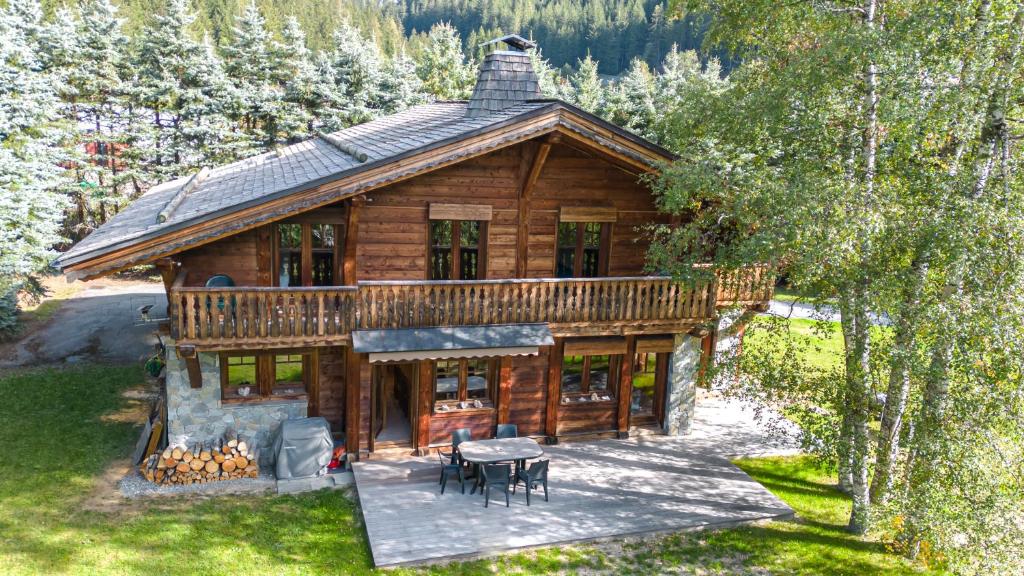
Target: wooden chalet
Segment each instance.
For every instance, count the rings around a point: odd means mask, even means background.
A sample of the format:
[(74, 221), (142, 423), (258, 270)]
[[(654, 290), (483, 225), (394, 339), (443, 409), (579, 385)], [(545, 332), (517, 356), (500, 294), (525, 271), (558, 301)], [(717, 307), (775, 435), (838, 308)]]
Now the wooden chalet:
[(469, 427), (476, 437), (491, 436), (497, 423), (517, 423), (520, 434), (556, 441), (580, 435), (627, 435), (633, 430), (684, 433), (692, 415), (696, 372), (713, 345), (714, 328), (724, 307), (765, 305), (772, 295), (773, 278), (760, 268), (691, 287), (645, 274), (645, 246), (639, 226), (666, 222), (642, 177), (673, 158), (671, 152), (562, 101), (542, 98), (523, 42), (515, 38), (485, 58), (470, 101), (435, 102), (154, 187), (59, 259), (58, 265), (72, 278), (92, 278), (148, 262), (161, 270), (169, 300), (166, 336), (168, 424), (171, 436), (214, 437), (229, 428), (265, 441), (282, 418), (323, 415), (355, 457), (386, 448), (424, 452), (428, 447), (448, 443), (452, 429)]

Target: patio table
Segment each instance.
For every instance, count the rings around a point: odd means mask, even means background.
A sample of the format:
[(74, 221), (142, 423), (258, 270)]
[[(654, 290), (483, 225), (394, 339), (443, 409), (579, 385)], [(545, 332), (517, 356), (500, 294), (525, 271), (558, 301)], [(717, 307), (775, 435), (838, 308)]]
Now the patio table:
[[(457, 447), (463, 459), (473, 464), (475, 468), (485, 464), (492, 464), (502, 462), (511, 462), (540, 457), (544, 452), (542, 448), (534, 439), (526, 437), (492, 439), (463, 442)], [(481, 482), (482, 474), (476, 474), (477, 482), (471, 491), (472, 495)]]

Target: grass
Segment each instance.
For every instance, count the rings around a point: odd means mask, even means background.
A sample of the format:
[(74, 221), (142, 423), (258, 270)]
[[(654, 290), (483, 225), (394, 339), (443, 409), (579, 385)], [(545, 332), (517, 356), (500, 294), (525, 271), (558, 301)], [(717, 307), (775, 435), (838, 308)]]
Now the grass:
[[(127, 504), (111, 497), (112, 475), (104, 473), (112, 462), (123, 462), (138, 435), (137, 421), (144, 408), (136, 398), (144, 385), (141, 368), (131, 366), (73, 366), (0, 373), (0, 446), (5, 447), (0, 472), (0, 572), (7, 574), (225, 574), (248, 573), (297, 574), (366, 574), (374, 572), (358, 509), (345, 493), (328, 491), (295, 496), (236, 496), (160, 499)], [(646, 574), (667, 572), (717, 574), (881, 574), (922, 573), (901, 558), (887, 553), (881, 544), (851, 536), (842, 529), (849, 512), (849, 500), (831, 488), (833, 480), (806, 457), (743, 460), (737, 464), (797, 510), (799, 520), (614, 543), (551, 548), (450, 565), (390, 571), (394, 574), (538, 574), (543, 573)]]

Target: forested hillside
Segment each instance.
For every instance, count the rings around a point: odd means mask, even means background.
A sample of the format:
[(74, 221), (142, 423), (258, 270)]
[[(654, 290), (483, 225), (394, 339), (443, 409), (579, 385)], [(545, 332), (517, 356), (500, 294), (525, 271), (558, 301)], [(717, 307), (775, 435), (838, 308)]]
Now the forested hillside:
[[(479, 55), (479, 44), (504, 33), (517, 33), (537, 40), (545, 56), (557, 68), (575, 67), (588, 53), (598, 62), (600, 74), (615, 75), (623, 73), (634, 58), (640, 57), (652, 68), (657, 67), (674, 43), (682, 50), (698, 49), (701, 41), (702, 19), (691, 17), (667, 18), (668, 0), (382, 0), (257, 0), (256, 4), (265, 18), (269, 30), (280, 36), (289, 16), (295, 16), (307, 37), (307, 47), (314, 51), (329, 49), (332, 33), (344, 19), (365, 35), (376, 39), (381, 49), (390, 56), (403, 49), (416, 52), (424, 42), (426, 33), (435, 23), (449, 23), (458, 30), (467, 56)], [(198, 35), (208, 34), (214, 44), (221, 45), (231, 40), (235, 18), (243, 13), (250, 0), (191, 0), (196, 16), (195, 30)], [(150, 16), (163, 10), (163, 0), (118, 0), (119, 14), (125, 21), (124, 29), (129, 36), (139, 31)], [(43, 0), (45, 11), (51, 16), (61, 8), (74, 4), (74, 0)]]

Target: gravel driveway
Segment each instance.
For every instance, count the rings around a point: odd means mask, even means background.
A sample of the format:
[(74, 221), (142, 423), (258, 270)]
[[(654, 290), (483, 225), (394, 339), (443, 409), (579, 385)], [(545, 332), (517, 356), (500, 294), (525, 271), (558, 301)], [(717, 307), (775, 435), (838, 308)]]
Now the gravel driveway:
[(144, 360), (154, 353), (156, 323), (147, 324), (140, 322), (139, 307), (153, 305), (150, 318), (166, 318), (166, 297), (161, 283), (101, 279), (85, 282), (82, 289), (71, 298), (44, 324), (13, 345), (0, 362), (0, 367), (12, 367), (65, 362), (71, 363), (92, 360), (115, 362), (132, 362)]

